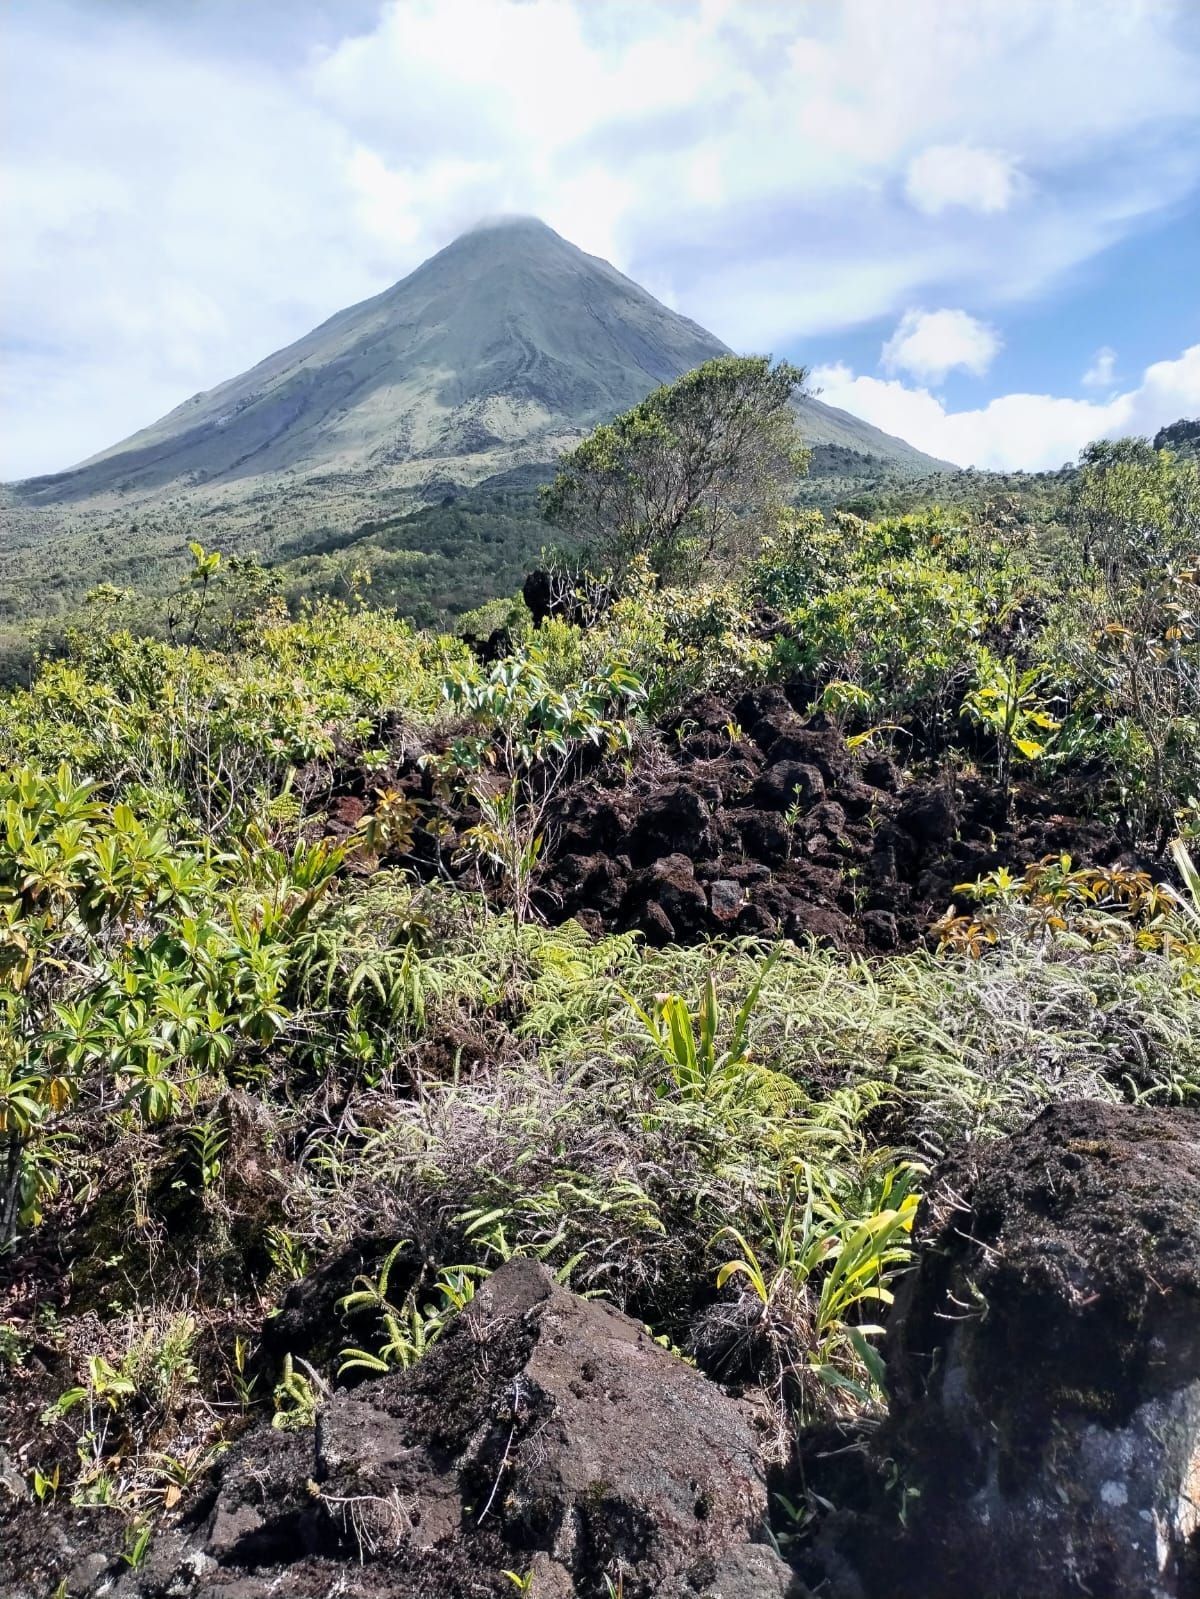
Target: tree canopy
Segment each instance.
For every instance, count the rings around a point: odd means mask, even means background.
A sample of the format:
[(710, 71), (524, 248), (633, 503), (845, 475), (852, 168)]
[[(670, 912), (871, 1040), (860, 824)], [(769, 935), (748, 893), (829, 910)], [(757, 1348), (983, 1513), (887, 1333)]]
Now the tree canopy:
[(641, 555), (661, 577), (678, 580), (690, 571), (731, 565), (755, 548), (762, 534), (772, 528), (789, 484), (806, 470), (808, 456), (791, 402), (806, 380), (805, 370), (770, 358), (727, 356), (706, 362), (594, 432), (563, 460), (553, 483), (544, 491), (543, 515), (572, 542), (592, 568), (620, 571)]

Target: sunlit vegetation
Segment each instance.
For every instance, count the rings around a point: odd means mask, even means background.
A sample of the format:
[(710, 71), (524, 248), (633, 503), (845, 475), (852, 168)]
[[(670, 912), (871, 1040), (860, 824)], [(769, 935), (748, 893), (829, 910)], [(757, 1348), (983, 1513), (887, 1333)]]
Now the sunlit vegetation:
[[(609, 1297), (718, 1378), (760, 1381), (773, 1397), (782, 1452), (799, 1424), (877, 1407), (887, 1383), (878, 1336), (910, 1252), (913, 1214), (930, 1167), (965, 1142), (1011, 1132), (1049, 1101), (1073, 1096), (1180, 1104), (1200, 1095), (1200, 591), (1200, 488), (1195, 463), (1128, 441), (1091, 449), (1056, 502), (924, 509), (875, 520), (778, 507), (732, 573), (706, 522), (679, 520), (657, 578), (654, 542), (629, 529), (606, 572), (571, 570), (575, 608), (535, 627), (519, 605), (504, 606), (510, 652), (496, 663), (364, 603), (365, 576), (290, 611), (269, 571), (195, 546), (188, 575), (145, 635), (119, 592), (100, 590), (63, 651), (0, 704), (0, 1380), (36, 1391), (39, 1420), (19, 1440), (31, 1493), (119, 1511), (133, 1550), (155, 1514), (180, 1502), (247, 1417), (308, 1425), (330, 1384), (411, 1364), (500, 1261), (533, 1254), (573, 1288)], [(694, 695), (774, 681), (799, 686), (823, 727), (912, 771), (993, 786), (1004, 810), (1071, 787), (1128, 845), (1126, 861), (1017, 860), (958, 893), (921, 947), (870, 960), (830, 948), (738, 939), (653, 950), (635, 933), (593, 934), (537, 914), (535, 887), (566, 784), (601, 768), (613, 782)], [(307, 1342), (281, 1349), (273, 1318), (290, 1286), (343, 1260)]]

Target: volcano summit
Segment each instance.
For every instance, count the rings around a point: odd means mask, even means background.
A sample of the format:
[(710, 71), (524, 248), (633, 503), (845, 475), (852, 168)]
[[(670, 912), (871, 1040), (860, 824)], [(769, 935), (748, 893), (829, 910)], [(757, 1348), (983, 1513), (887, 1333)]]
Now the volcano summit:
[[(481, 224), (463, 235), (382, 294), (340, 312), (298, 341), (208, 392), (197, 394), (152, 425), (70, 470), (22, 484), (21, 499), (36, 504), (158, 497), (188, 489), (262, 485), (264, 480), (333, 473), (366, 474), (373, 487), (411, 489), (418, 500), (424, 484), (471, 484), (516, 466), (549, 460), (592, 428), (727, 347), (714, 335), (664, 305), (605, 261), (581, 251), (538, 220), (517, 218)], [(808, 396), (800, 402), (802, 432), (810, 446), (835, 446), (917, 473), (940, 465), (911, 446)]]

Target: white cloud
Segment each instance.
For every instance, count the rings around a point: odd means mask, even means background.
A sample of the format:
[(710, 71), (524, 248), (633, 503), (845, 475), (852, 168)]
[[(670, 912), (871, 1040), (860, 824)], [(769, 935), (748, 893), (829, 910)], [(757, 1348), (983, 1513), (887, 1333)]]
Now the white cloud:
[(937, 457), (959, 465), (1001, 470), (1050, 470), (1074, 459), (1085, 444), (1096, 438), (1155, 433), (1164, 424), (1200, 411), (1200, 346), (1188, 347), (1177, 359), (1158, 362), (1146, 368), (1139, 386), (1101, 402), (1039, 394), (1014, 393), (1001, 396), (976, 409), (952, 411), (925, 387), (909, 387), (900, 381), (855, 374), (843, 363), (815, 369), (811, 380), (825, 401), (848, 410)]
[(960, 143), (929, 146), (911, 159), (906, 172), (905, 191), (910, 202), (925, 215), (936, 216), (951, 207), (959, 207), (986, 215), (1006, 211), (1023, 187), (1014, 159), (1004, 153)]
[(906, 311), (893, 335), (883, 346), (880, 363), (888, 372), (906, 372), (926, 382), (939, 383), (950, 371), (960, 369), (977, 376), (983, 376), (1001, 347), (1001, 340), (995, 329), (960, 309), (944, 309), (932, 312), (912, 308)]
[(1085, 387), (1110, 388), (1115, 380), (1116, 362), (1116, 352), (1111, 347), (1103, 346), (1096, 351), (1091, 363), (1081, 378), (1081, 382)]
[(391, 169), (376, 151), (360, 144), (351, 151), (346, 168), (359, 222), (380, 243), (404, 255), (420, 242), (427, 226), (425, 218), (440, 207), (447, 195), (466, 192), (478, 194), (482, 205), (501, 171), (495, 161), (455, 159), (432, 161), (423, 166)]
[(993, 304), (1032, 296), (1190, 191), (1200, 179), (1200, 54), (1187, 0), (1131, 5), (1125, 0), (914, 0), (793, 7), (766, 0), (609, 0), (319, 0), (194, 1), (186, 7), (145, 5), (144, 0), (44, 0), (12, 10), (6, 44), (14, 62), (5, 102), (4, 413), (0, 431), (0, 477), (53, 469), (109, 444), (192, 392), (231, 376), (348, 303), (383, 289), (484, 213), (532, 212), (643, 282), (670, 285), (677, 305), (737, 348), (778, 348), (925, 305)]

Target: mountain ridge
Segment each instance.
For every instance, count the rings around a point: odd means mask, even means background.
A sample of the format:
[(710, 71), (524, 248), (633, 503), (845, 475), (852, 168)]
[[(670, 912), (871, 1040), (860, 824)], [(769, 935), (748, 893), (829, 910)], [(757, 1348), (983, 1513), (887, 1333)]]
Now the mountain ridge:
[[(187, 399), (154, 423), (67, 470), (10, 485), (25, 504), (143, 501), (202, 490), (224, 499), (274, 481), (311, 480), (320, 472), (351, 472), (419, 498), (423, 484), (451, 479), (468, 486), (503, 471), (552, 456), (659, 385), (730, 348), (700, 325), (665, 306), (602, 258), (585, 253), (534, 217), (487, 220), (459, 236), (383, 292), (335, 313), (299, 339), (238, 375)], [(802, 430), (810, 444), (839, 446), (917, 472), (942, 468), (943, 463), (807, 395), (798, 402)]]

